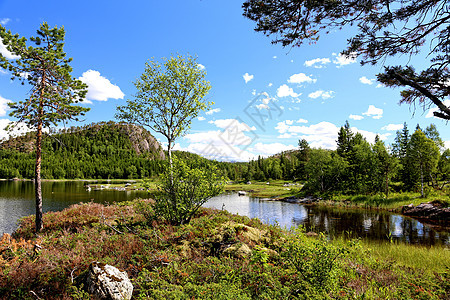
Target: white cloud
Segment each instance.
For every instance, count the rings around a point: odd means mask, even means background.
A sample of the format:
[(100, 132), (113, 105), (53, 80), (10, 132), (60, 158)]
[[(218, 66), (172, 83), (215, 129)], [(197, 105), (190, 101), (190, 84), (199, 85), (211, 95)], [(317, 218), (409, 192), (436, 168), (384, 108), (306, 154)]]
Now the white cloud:
[(388, 133), (384, 134), (380, 134), (372, 132), (359, 129), (355, 127), (351, 127), (351, 130), (355, 133), (359, 133), (370, 143), (374, 143), (376, 135), (378, 135), (379, 136), (381, 140), (385, 140), (392, 134)]
[(300, 84), (305, 82), (308, 83), (315, 83), (317, 80), (310, 77), (303, 73), (293, 74), (288, 80), (288, 83), (293, 83)]
[(257, 143), (248, 150), (252, 152), (262, 156), (269, 156), (285, 151), (290, 150), (298, 148), (292, 145), (287, 145), (280, 143), (271, 143), (267, 144), (261, 143)]
[(364, 76), (360, 78), (359, 77), (359, 81), (364, 84), (371, 85), (374, 83), (375, 79), (368, 79), (368, 78)]
[(381, 84), (377, 84), (376, 88), (381, 88), (385, 86)]
[(0, 116), (4, 116), (6, 115), (6, 111), (9, 109), (8, 104), (9, 102), (13, 102), (11, 100), (4, 98), (1, 96), (0, 97)]
[(292, 120), (285, 120), (285, 122), (287, 125), (291, 125), (295, 122)]
[(221, 130), (210, 131), (188, 134), (184, 137), (190, 143), (186, 150), (203, 156), (211, 159), (231, 161), (247, 161), (256, 157), (255, 155), (245, 150), (254, 142), (256, 135), (252, 132), (257, 129), (235, 119), (227, 119), (223, 120), (210, 121), (209, 123), (213, 124), (223, 129)]
[(322, 90), (318, 90), (318, 91), (313, 92), (308, 95), (309, 98), (311, 98), (315, 99), (320, 97), (325, 100), (326, 99), (333, 98), (335, 93), (334, 91), (326, 91), (326, 92)]
[[(433, 112), (435, 112), (439, 111), (438, 107), (435, 107), (430, 109), (425, 117), (427, 118), (431, 118), (434, 117)], [(448, 107), (450, 107), (450, 100), (446, 100), (442, 102), (444, 103), (443, 104), (447, 106)]]
[(333, 56), (335, 56), (335, 58), (332, 62), (338, 66), (335, 67), (339, 68), (343, 67), (343, 66), (351, 64), (356, 62), (356, 57), (357, 57), (356, 53), (351, 53), (347, 58), (344, 54), (343, 56), (340, 52), (339, 54), (333, 53)]
[(269, 87), (273, 86), (273, 83), (269, 83), (268, 86)]
[(296, 98), (294, 97), (298, 97), (302, 94), (295, 93), (292, 88), (291, 88), (285, 84), (284, 84), (278, 88), (277, 91), (277, 96), (280, 97), (285, 97), (290, 96)]
[(402, 129), (404, 125), (402, 124), (389, 124), (381, 128), (382, 130), (393, 131), (401, 130)]
[(2, 18), (1, 20), (0, 18), (0, 23), (1, 25), (5, 25), (12, 20), (8, 18)]
[(305, 61), (304, 65), (308, 67), (321, 68), (325, 67), (325, 65), (331, 62), (329, 58), (315, 58), (317, 59), (308, 60), (310, 61)]
[(254, 75), (251, 75), (247, 73), (246, 72), (243, 76), (243, 77), (245, 81), (245, 83), (247, 83), (253, 79), (254, 77)]
[(203, 70), (207, 69), (206, 68), (205, 66), (201, 64), (197, 64), (198, 69)]
[(204, 121), (205, 119), (205, 118), (201, 116), (197, 118), (199, 121)]
[(11, 121), (7, 119), (0, 119), (0, 141), (4, 139), (8, 139), (9, 137), (9, 132), (8, 132), (4, 129), (9, 125)]
[(378, 119), (382, 118), (383, 113), (383, 109), (377, 108), (373, 105), (369, 105), (368, 111), (361, 114), (374, 118), (372, 119)]
[[(13, 123), (14, 122), (8, 119), (0, 119), (0, 141), (3, 139), (7, 139), (10, 137), (18, 136), (22, 135), (27, 132), (31, 131), (31, 129), (24, 123), (20, 123), (16, 124), (16, 125), (12, 131), (6, 131), (5, 128), (7, 126), (11, 123)], [(48, 128), (44, 128), (43, 130), (44, 132), (48, 132)]]
[(207, 123), (213, 124), (219, 128), (223, 129), (227, 129), (231, 127), (236, 127), (234, 128), (240, 131), (253, 131), (257, 129), (253, 126), (251, 127), (245, 123), (240, 121), (236, 119), (219, 119), (217, 120), (210, 121)]
[(277, 56), (273, 56), (273, 59), (277, 59)]
[(214, 108), (216, 109), (212, 109), (204, 113), (207, 115), (212, 115), (212, 114), (220, 112), (222, 110), (219, 108)]
[(268, 103), (269, 105), (270, 100), (273, 100), (267, 92), (265, 92), (259, 94), (266, 97), (261, 97), (257, 99), (263, 103), (256, 105), (256, 108), (260, 109), (258, 110), (266, 109), (270, 109)]
[(14, 55), (8, 50), (7, 50), (5, 45), (3, 43), (1, 37), (0, 39), (0, 54), (4, 56), (5, 58), (10, 59), (16, 59), (20, 58), (20, 56)]
[(364, 119), (364, 117), (359, 115), (355, 115), (351, 114), (350, 116), (349, 114), (349, 118), (355, 120), (360, 120)]
[(278, 136), (277, 137), (277, 138), (282, 139), (287, 139), (292, 137), (294, 136), (288, 133), (283, 133), (285, 134), (282, 134)]
[(90, 100), (105, 101), (109, 99), (123, 99), (124, 94), (118, 86), (113, 84), (106, 78), (100, 75), (100, 72), (93, 70), (88, 70), (82, 74), (82, 75), (79, 79), (88, 85), (88, 92), (86, 98)]
[(450, 140), (446, 141), (444, 141), (445, 147), (446, 149), (450, 149)]
[(307, 123), (309, 122), (305, 119), (300, 118), (300, 119), (297, 120), (296, 123)]
[(266, 104), (263, 103), (256, 105), (256, 108), (260, 110), (267, 109), (269, 109), (269, 106)]
[(257, 155), (254, 154), (244, 149), (244, 150), (237, 146), (231, 145), (223, 145), (212, 143), (191, 143), (190, 145), (182, 150), (197, 154), (207, 158), (216, 160), (221, 161), (238, 161), (242, 162), (257, 159)]
[(304, 138), (309, 142), (311, 147), (319, 148), (334, 149), (336, 148), (336, 142), (339, 129), (337, 126), (329, 122), (324, 121), (317, 124), (313, 124), (309, 126), (288, 125), (286, 122), (279, 122), (275, 128), (281, 135), (288, 134), (297, 136), (301, 134), (300, 138)]

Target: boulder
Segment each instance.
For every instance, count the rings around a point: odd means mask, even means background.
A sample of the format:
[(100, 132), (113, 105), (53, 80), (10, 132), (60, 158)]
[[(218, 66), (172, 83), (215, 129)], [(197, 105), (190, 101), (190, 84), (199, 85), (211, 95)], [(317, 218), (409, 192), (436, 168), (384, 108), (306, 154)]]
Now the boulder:
[(132, 298), (133, 286), (126, 272), (123, 272), (113, 266), (97, 262), (92, 262), (89, 267), (89, 270), (86, 281), (88, 292), (96, 297), (100, 299), (123, 300), (128, 300)]

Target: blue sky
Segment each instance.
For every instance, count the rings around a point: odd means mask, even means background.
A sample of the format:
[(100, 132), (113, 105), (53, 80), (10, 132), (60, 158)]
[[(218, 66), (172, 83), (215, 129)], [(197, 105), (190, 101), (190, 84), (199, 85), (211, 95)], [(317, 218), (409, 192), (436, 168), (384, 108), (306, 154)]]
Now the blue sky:
[[(14, 33), (27, 37), (33, 36), (42, 22), (48, 22), (50, 26), (64, 26), (66, 30), (65, 52), (73, 59), (73, 76), (81, 79), (90, 86), (86, 106), (91, 108), (84, 123), (114, 120), (116, 106), (122, 105), (136, 93), (133, 82), (143, 71), (146, 60), (167, 57), (173, 54), (196, 55), (201, 68), (205, 68), (212, 88), (207, 98), (215, 103), (210, 111), (201, 113), (199, 118), (193, 120), (191, 131), (184, 137), (177, 140), (175, 148), (189, 151), (216, 159), (246, 161), (259, 155), (266, 156), (297, 147), (298, 140), (304, 138), (314, 147), (335, 149), (338, 129), (348, 120), (354, 132), (361, 132), (372, 144), (376, 133), (389, 145), (393, 142), (396, 130), (401, 129), (405, 121), (412, 132), (418, 123), (423, 129), (431, 123), (436, 125), (447, 147), (450, 147), (450, 130), (444, 121), (431, 117), (430, 111), (399, 104), (400, 90), (379, 86), (374, 76), (383, 70), (383, 65), (360, 66), (359, 59), (346, 59), (339, 54), (345, 47), (347, 38), (351, 36), (352, 29), (323, 35), (317, 44), (296, 48), (286, 48), (271, 44), (271, 39), (253, 31), (254, 23), (242, 16), (242, 1), (189, 0), (147, 1), (78, 1), (72, 2), (0, 0), (0, 22)], [(6, 102), (24, 99), (28, 88), (11, 81), (7, 73), (0, 72), (0, 129), (12, 120), (8, 115)], [(387, 63), (399, 64), (409, 62), (419, 68), (428, 64), (423, 56), (388, 59)], [(6, 132), (0, 130), (0, 139), (6, 137)], [(165, 138), (155, 135), (164, 144)]]

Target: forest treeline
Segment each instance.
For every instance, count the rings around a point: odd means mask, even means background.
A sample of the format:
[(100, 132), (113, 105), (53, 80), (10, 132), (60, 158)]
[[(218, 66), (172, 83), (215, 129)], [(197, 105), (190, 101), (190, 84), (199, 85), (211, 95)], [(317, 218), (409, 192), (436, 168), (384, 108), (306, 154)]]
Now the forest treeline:
[(305, 183), (304, 192), (321, 194), (338, 192), (348, 194), (370, 194), (381, 192), (387, 195), (391, 189), (398, 191), (418, 191), (423, 192), (429, 188), (442, 189), (444, 185), (450, 183), (450, 150), (444, 148), (444, 144), (434, 123), (422, 130), (418, 125), (412, 135), (405, 122), (403, 129), (397, 132), (394, 143), (388, 147), (377, 135), (374, 144), (370, 144), (360, 133), (353, 133), (348, 122), (339, 130), (336, 150), (317, 149), (311, 148), (306, 140), (300, 140), (298, 150), (281, 153), (273, 157), (251, 161), (243, 171), (243, 180), (257, 180), (282, 179), (299, 180)]
[[(137, 126), (112, 122), (95, 123), (81, 127), (73, 127), (46, 134), (42, 144), (43, 157), (42, 162), (42, 177), (46, 179), (92, 179), (103, 178), (107, 179), (120, 178), (138, 178), (151, 177), (161, 172), (161, 161), (164, 157), (164, 153), (156, 139), (147, 131)], [(33, 178), (35, 162), (34, 139), (34, 133), (30, 132), (22, 136), (12, 138), (0, 144), (0, 178)]]
[[(445, 149), (436, 127), (432, 124), (423, 130), (418, 126), (412, 134), (405, 123), (403, 129), (397, 132), (394, 143), (388, 147), (378, 136), (372, 145), (359, 133), (353, 133), (348, 122), (339, 129), (336, 150), (331, 150), (311, 148), (306, 140), (299, 141), (299, 149), (281, 153), (268, 158), (258, 158), (247, 163), (211, 161), (192, 153), (177, 151), (175, 155), (195, 166), (204, 167), (215, 165), (227, 179), (235, 181), (248, 181), (291, 180), (306, 183), (304, 190), (310, 193), (329, 193), (340, 192), (348, 194), (368, 194), (380, 192), (387, 193), (393, 189), (397, 191), (419, 191), (429, 188), (439, 189), (450, 180), (450, 149)], [(163, 171), (165, 153), (151, 134), (143, 128), (127, 124), (111, 122), (101, 122), (79, 127), (74, 127), (47, 134), (43, 142), (43, 161), (42, 176), (47, 179), (131, 179), (155, 177)], [(35, 161), (33, 145), (33, 133), (28, 133), (24, 136), (12, 138), (0, 144), (0, 178), (33, 178)]]

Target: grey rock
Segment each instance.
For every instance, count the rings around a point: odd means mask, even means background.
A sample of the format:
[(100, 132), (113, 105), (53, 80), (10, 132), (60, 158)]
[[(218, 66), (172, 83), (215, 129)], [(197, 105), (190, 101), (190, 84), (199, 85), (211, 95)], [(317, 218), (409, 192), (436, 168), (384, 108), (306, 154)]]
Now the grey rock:
[(128, 300), (132, 298), (133, 286), (126, 272), (123, 272), (113, 266), (97, 262), (92, 262), (89, 267), (89, 270), (86, 281), (88, 292), (96, 297), (100, 299), (123, 300)]
[(446, 220), (446, 221), (450, 220), (450, 208), (441, 208), (436, 206), (431, 203), (422, 203), (414, 207), (412, 204), (402, 207), (402, 214), (409, 216), (420, 218), (430, 219), (437, 220)]

